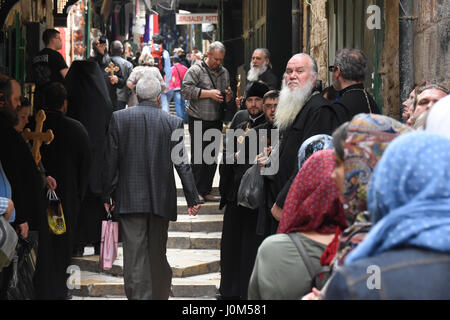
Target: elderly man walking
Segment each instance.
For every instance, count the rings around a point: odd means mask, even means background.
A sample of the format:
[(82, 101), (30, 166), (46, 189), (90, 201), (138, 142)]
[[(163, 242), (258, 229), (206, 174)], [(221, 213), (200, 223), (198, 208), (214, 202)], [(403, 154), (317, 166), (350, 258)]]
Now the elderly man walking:
[[(189, 215), (196, 215), (200, 207), (198, 195), (182, 139), (184, 131), (182, 120), (165, 112), (160, 108), (161, 84), (157, 79), (152, 78), (137, 82), (136, 90), (139, 106), (114, 112), (109, 129), (106, 157), (105, 194), (105, 209), (110, 211), (109, 197), (114, 194), (113, 204), (120, 217), (120, 230), (123, 241), (125, 293), (128, 299), (168, 299), (170, 293), (172, 273), (166, 257), (166, 249), (169, 221), (177, 220), (177, 197), (173, 165), (181, 179), (187, 202)], [(173, 139), (173, 132), (178, 129), (180, 138)], [(175, 148), (180, 152), (174, 153)]]
[[(225, 56), (225, 48), (222, 43), (215, 41), (209, 47), (207, 53), (207, 57), (203, 63), (194, 65), (187, 71), (182, 84), (182, 96), (190, 102), (187, 111), (188, 115), (189, 131), (191, 139), (191, 161), (193, 164), (193, 171), (197, 188), (202, 200), (211, 201), (219, 201), (220, 199), (211, 195), (213, 181), (217, 165), (216, 161), (212, 164), (206, 164), (203, 158), (205, 148), (211, 143), (208, 141), (204, 141), (203, 137), (205, 132), (210, 129), (214, 129), (222, 131), (224, 114), (228, 104), (232, 99), (232, 93), (230, 87), (230, 79), (229, 72), (221, 65)], [(220, 143), (217, 139), (213, 143), (217, 147), (213, 150), (217, 150)], [(214, 151), (213, 158), (217, 159), (218, 154)]]

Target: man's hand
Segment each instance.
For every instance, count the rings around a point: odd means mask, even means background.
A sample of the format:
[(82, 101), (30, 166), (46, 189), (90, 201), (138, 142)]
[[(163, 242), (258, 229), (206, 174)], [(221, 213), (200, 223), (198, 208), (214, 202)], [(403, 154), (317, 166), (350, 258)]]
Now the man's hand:
[(19, 225), (20, 234), (25, 238), (28, 238), (28, 235), (29, 227), (27, 222), (24, 223)]
[(57, 186), (57, 182), (56, 181), (53, 177), (49, 176), (46, 177), (47, 188), (53, 191), (56, 190)]
[(232, 92), (230, 87), (229, 87), (225, 90), (226, 94), (226, 101), (227, 103), (231, 102), (232, 98)]
[(282, 216), (282, 210), (283, 212), (282, 208), (281, 208), (275, 203), (272, 208), (271, 211), (272, 214), (274, 218), (278, 221), (280, 221)]
[(213, 89), (208, 91), (209, 98), (210, 98), (220, 103), (224, 102), (223, 101), (223, 99), (222, 95), (220, 91), (216, 89)]
[(196, 216), (200, 208), (200, 204), (198, 204), (192, 207), (188, 207), (188, 215), (191, 216)]
[(12, 213), (14, 210), (14, 202), (13, 204), (12, 200), (8, 199), (8, 207), (5, 213), (4, 214), (5, 219), (8, 221), (10, 221), (12, 214)]
[(240, 108), (242, 99), (240, 98), (242, 97), (237, 97), (235, 100), (236, 105), (239, 109)]
[(104, 207), (106, 212), (109, 212), (114, 211), (115, 207), (115, 204), (111, 202), (112, 203), (104, 203)]
[(270, 154), (272, 150), (272, 147), (270, 146), (266, 148), (264, 148), (264, 152), (258, 155), (257, 154), (256, 160), (260, 168), (265, 167), (269, 159)]
[(119, 80), (118, 81), (118, 77), (114, 75), (115, 76), (109, 76), (110, 83), (113, 85), (117, 84)]

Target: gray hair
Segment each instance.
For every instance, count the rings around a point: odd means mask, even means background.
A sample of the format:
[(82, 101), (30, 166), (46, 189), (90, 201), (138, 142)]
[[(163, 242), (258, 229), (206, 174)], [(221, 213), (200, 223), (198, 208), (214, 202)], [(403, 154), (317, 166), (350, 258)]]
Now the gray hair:
[(306, 57), (310, 60), (312, 68), (310, 69), (312, 70), (314, 74), (318, 75), (318, 69), (317, 65), (315, 61), (309, 54), (303, 53), (298, 53), (291, 57), (291, 59), (295, 57), (299, 58), (300, 57)]
[(113, 56), (121, 56), (123, 51), (123, 46), (121, 42), (117, 40), (116, 40), (112, 42), (111, 47), (111, 52)]
[(365, 55), (361, 50), (357, 49), (351, 49), (346, 48), (339, 50), (336, 54), (334, 66), (340, 68), (342, 76), (345, 80), (356, 81), (364, 81), (365, 77), (366, 67), (367, 61)]
[(139, 101), (145, 101), (143, 100), (154, 102), (156, 102), (159, 94), (161, 93), (161, 84), (156, 78), (147, 76), (142, 78), (137, 82), (136, 88), (136, 92)]
[(215, 50), (219, 50), (220, 52), (224, 52), (226, 51), (225, 47), (222, 42), (216, 41), (212, 43), (211, 43), (208, 49), (208, 52), (211, 53)]
[(270, 51), (266, 48), (258, 48), (254, 50), (254, 52), (257, 51), (262, 51), (264, 54), (265, 58), (270, 60)]

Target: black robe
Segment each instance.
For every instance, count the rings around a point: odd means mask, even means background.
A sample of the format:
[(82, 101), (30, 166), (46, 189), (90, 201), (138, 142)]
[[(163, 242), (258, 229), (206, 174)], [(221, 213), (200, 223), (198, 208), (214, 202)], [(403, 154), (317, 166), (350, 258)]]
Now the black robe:
[[(253, 163), (249, 158), (248, 148), (246, 148), (246, 159), (245, 164), (222, 164), (220, 168), (221, 177), (220, 182), (220, 189), (222, 198), (221, 202), (221, 206), (226, 205), (224, 216), (221, 244), (221, 279), (219, 291), (223, 299), (247, 299), (247, 291), (250, 278), (256, 257), (257, 250), (263, 239), (262, 237), (256, 234), (256, 227), (258, 212), (257, 210), (253, 210), (237, 205), (237, 194), (240, 182), (244, 173)], [(247, 126), (250, 128), (257, 126), (265, 121), (264, 114), (254, 122), (250, 120), (239, 124), (234, 124), (231, 129), (239, 128), (244, 130)], [(224, 157), (227, 157), (226, 144), (224, 147)], [(234, 149), (237, 150), (237, 141), (235, 141)], [(244, 139), (244, 144), (248, 145), (248, 140)]]
[[(338, 92), (338, 97), (336, 102), (334, 102), (331, 106), (337, 113), (339, 118), (339, 122), (343, 123), (347, 121), (351, 121), (354, 116), (361, 113), (370, 113), (370, 111), (375, 114), (380, 114), (380, 110), (373, 97), (366, 91), (367, 95), (367, 99), (364, 92), (364, 88), (363, 84), (357, 84), (348, 87)], [(367, 102), (368, 99), (369, 105)]]
[[(118, 103), (117, 102), (117, 89), (122, 89), (126, 84), (126, 80), (123, 76), (123, 72), (120, 68), (120, 65), (114, 63), (111, 58), (108, 54), (104, 55), (104, 56), (97, 53), (97, 55), (88, 59), (88, 61), (94, 62), (98, 64), (103, 75), (105, 84), (108, 90), (109, 96), (114, 110), (117, 110)], [(111, 62), (120, 70), (114, 73), (118, 78), (118, 83), (112, 85), (109, 79), (110, 74), (105, 71), (105, 68), (107, 68)]]
[(340, 124), (337, 114), (328, 104), (329, 102), (315, 91), (312, 96), (299, 113), (291, 126), (284, 131), (280, 133), (279, 162), (279, 168), (278, 173), (272, 176), (266, 176), (265, 183), (268, 189), (267, 196), (267, 205), (270, 209), (275, 202), (282, 209), (290, 186), (298, 171), (298, 151), (304, 141), (312, 136), (320, 134), (326, 134), (330, 135)]
[(56, 193), (61, 201), (65, 219), (66, 227), (66, 233), (62, 235), (51, 235), (51, 239), (53, 252), (52, 258), (56, 273), (54, 274), (57, 281), (57, 291), (59, 296), (64, 297), (67, 293), (67, 287), (66, 282), (68, 275), (66, 271), (71, 262), (74, 233), (77, 223), (81, 203), (87, 188), (90, 159), (89, 138), (86, 130), (80, 122), (65, 116), (61, 112), (49, 111), (46, 110), (47, 119), (44, 123), (44, 130), (51, 129), (55, 137), (51, 144), (47, 145), (41, 147), (42, 162), (48, 175), (52, 176), (57, 182), (57, 186)]
[(89, 136), (92, 159), (91, 166), (89, 173), (89, 180), (88, 189), (80, 212), (76, 234), (78, 238), (75, 243), (82, 246), (99, 242), (101, 233), (101, 222), (105, 217), (106, 214), (103, 205), (102, 197), (103, 191), (103, 185), (102, 181), (103, 177), (104, 157), (108, 127), (112, 113), (112, 105), (107, 87), (104, 78), (104, 74), (96, 62), (88, 61), (74, 61), (71, 66), (66, 77), (66, 86), (68, 93), (68, 109), (67, 116), (80, 121), (86, 129)]
[(38, 242), (37, 263), (33, 281), (35, 293), (37, 299), (52, 299), (63, 298), (58, 296), (56, 288), (55, 269), (51, 259), (52, 253), (50, 235), (45, 208), (46, 208), (45, 194), (43, 181), (32, 156), (28, 145), (22, 137), (4, 115), (0, 112), (0, 160), (6, 175), (11, 185), (12, 197), (16, 212), (16, 218), (13, 226), (17, 228), (20, 224), (28, 222), (30, 233), (34, 231), (38, 231)]

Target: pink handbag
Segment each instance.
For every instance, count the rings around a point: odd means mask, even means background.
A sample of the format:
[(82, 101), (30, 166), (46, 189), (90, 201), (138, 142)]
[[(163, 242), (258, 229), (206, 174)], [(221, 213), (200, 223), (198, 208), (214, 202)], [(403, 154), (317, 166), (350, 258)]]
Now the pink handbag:
[(100, 255), (99, 259), (100, 265), (103, 270), (107, 270), (111, 269), (113, 264), (116, 259), (118, 251), (118, 222), (113, 222), (110, 212), (108, 212), (107, 220), (103, 220), (102, 223), (101, 244), (100, 249)]

